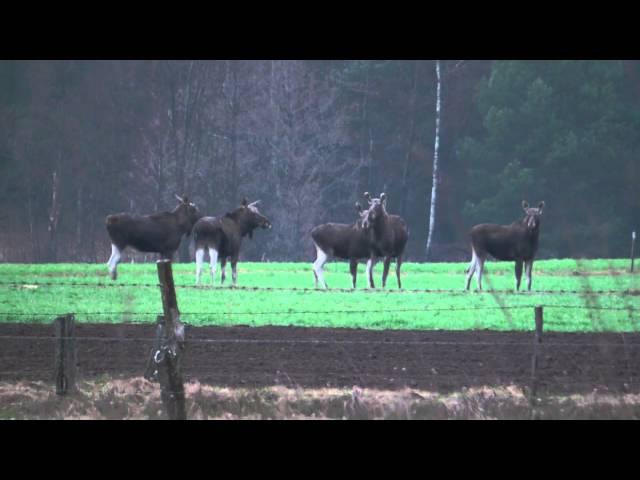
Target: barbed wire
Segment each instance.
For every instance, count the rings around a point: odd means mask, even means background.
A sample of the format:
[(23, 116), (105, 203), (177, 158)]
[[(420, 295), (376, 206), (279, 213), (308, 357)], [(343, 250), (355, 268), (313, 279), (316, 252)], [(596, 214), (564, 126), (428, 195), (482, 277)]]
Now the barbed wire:
[[(608, 307), (584, 305), (544, 304), (530, 305), (490, 306), (439, 307), (435, 308), (383, 309), (335, 310), (297, 310), (275, 311), (219, 311), (197, 312), (184, 311), (180, 312), (180, 316), (199, 316), (208, 317), (242, 315), (265, 315), (284, 316), (313, 314), (314, 315), (347, 314), (403, 313), (460, 311), (532, 309), (539, 306), (545, 308), (579, 309), (605, 311), (617, 311), (634, 312), (640, 309), (633, 307)], [(72, 312), (76, 316), (84, 317), (108, 315), (113, 316), (143, 316), (154, 317), (161, 316), (162, 312), (101, 311), (103, 312)], [(9, 318), (13, 316), (31, 317), (33, 318), (46, 316), (56, 317), (66, 315), (71, 312), (20, 312), (5, 311), (0, 312), (0, 316)]]
[[(382, 313), (401, 313), (457, 311), (482, 310), (503, 310), (501, 306), (469, 306), (465, 307), (412, 308), (408, 309), (373, 309), (351, 310), (314, 310), (260, 311), (243, 311), (235, 312), (231, 311), (207, 312), (194, 312), (184, 311), (180, 312), (180, 316), (206, 316), (229, 315), (286, 315), (309, 314), (321, 315), (326, 314), (359, 314)], [(98, 315), (147, 316), (158, 316), (163, 314), (156, 312), (137, 312), (116, 311), (112, 312), (74, 312), (73, 315), (80, 316)], [(61, 316), (70, 313), (40, 312), (36, 313), (20, 312), (0, 312), (0, 316), (9, 316), (13, 315), (20, 316)], [(520, 309), (535, 308), (531, 305), (513, 305), (505, 308), (512, 309)]]
[(640, 310), (632, 306), (626, 307), (604, 307), (600, 306), (580, 305), (572, 305), (550, 304), (539, 305), (545, 308), (553, 308), (576, 309), (594, 310), (613, 311), (627, 311), (625, 312)]
[[(593, 290), (589, 289), (577, 290), (573, 289), (567, 290), (561, 289), (551, 290), (516, 291), (512, 289), (493, 289), (478, 291), (468, 291), (461, 289), (377, 289), (363, 288), (359, 289), (349, 288), (333, 288), (323, 289), (307, 287), (271, 287), (249, 286), (220, 286), (175, 284), (175, 288), (193, 289), (207, 291), (266, 291), (333, 293), (356, 293), (379, 294), (436, 294), (441, 293), (465, 295), (475, 295), (479, 294), (490, 295), (501, 294), (523, 296), (568, 294), (583, 295), (623, 295), (640, 296), (640, 289), (612, 290)], [(160, 288), (161, 284), (131, 283), (106, 283), (72, 282), (0, 282), (0, 286), (27, 288), (38, 287), (70, 287), (117, 288), (135, 287), (150, 288)]]
[(9, 286), (25, 288), (40, 287), (44, 286), (51, 287), (65, 287), (69, 286), (78, 287), (118, 288), (133, 287), (140, 287), (161, 288), (160, 284), (129, 283), (101, 283), (79, 282), (38, 282), (25, 281), (21, 282), (0, 282), (0, 286)]
[[(279, 344), (283, 345), (304, 344), (317, 345), (321, 344), (332, 345), (380, 345), (391, 346), (395, 345), (426, 346), (497, 346), (532, 347), (533, 342), (516, 341), (512, 342), (498, 341), (451, 341), (429, 340), (356, 340), (324, 339), (253, 339), (231, 338), (204, 339), (200, 338), (187, 338), (188, 345), (206, 344)], [(72, 336), (59, 337), (52, 334), (51, 336), (29, 335), (0, 335), (0, 340), (56, 341), (65, 340), (107, 342), (141, 343), (151, 343), (156, 340), (152, 337), (115, 337), (93, 336)], [(640, 338), (638, 343), (586, 342), (568, 342), (548, 341), (537, 346), (542, 350), (547, 349), (573, 347), (589, 347), (640, 348)]]

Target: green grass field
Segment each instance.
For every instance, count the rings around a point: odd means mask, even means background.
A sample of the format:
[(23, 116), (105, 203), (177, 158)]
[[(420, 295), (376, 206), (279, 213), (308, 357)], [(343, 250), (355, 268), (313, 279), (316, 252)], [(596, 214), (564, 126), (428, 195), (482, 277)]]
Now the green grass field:
[[(466, 263), (405, 263), (402, 269), (403, 291), (397, 291), (393, 264), (389, 277), (386, 291), (365, 289), (364, 265), (359, 268), (358, 289), (354, 291), (293, 290), (313, 287), (313, 275), (310, 263), (239, 263), (239, 289), (219, 288), (220, 268), (213, 289), (208, 271), (203, 271), (203, 287), (194, 288), (194, 264), (173, 264), (178, 301), (184, 322), (193, 325), (285, 325), (315, 327), (344, 327), (378, 329), (449, 329), (531, 330), (533, 324), (533, 306), (544, 305), (545, 331), (640, 331), (639, 307), (640, 274), (629, 274), (629, 260), (576, 260), (564, 259), (535, 262), (532, 292), (514, 293), (513, 263), (487, 261), (483, 287), (491, 292), (464, 292)], [(159, 288), (152, 286), (158, 283), (155, 263), (143, 264), (120, 264), (118, 282), (110, 281), (105, 264), (0, 264), (0, 322), (49, 322), (58, 314), (73, 312), (79, 322), (153, 322), (162, 311)], [(351, 282), (347, 263), (334, 262), (327, 264), (325, 278), (332, 289), (348, 289)], [(375, 282), (380, 285), (382, 266), (379, 262), (375, 271)], [(242, 287), (274, 287), (272, 291), (247, 290)], [(416, 290), (455, 290), (451, 292), (416, 291)], [(69, 283), (86, 283), (92, 286), (73, 286)], [(100, 285), (120, 285), (116, 288), (105, 288)], [(634, 289), (636, 294), (622, 294)], [(231, 271), (227, 267), (228, 282)]]

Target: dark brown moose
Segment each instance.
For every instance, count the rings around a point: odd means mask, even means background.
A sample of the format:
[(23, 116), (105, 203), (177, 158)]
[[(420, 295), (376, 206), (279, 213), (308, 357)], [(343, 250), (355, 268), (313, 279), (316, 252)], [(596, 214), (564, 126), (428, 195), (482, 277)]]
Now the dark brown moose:
[(209, 252), (212, 283), (215, 279), (217, 261), (220, 260), (221, 268), (221, 285), (224, 284), (226, 276), (225, 272), (227, 259), (231, 260), (233, 286), (237, 286), (237, 265), (242, 239), (247, 235), (251, 238), (255, 228), (271, 229), (271, 224), (267, 218), (260, 213), (257, 207), (259, 200), (249, 204), (245, 197), (237, 209), (220, 217), (203, 217), (193, 226), (196, 252), (196, 285), (200, 283), (200, 278), (206, 248)]
[(353, 224), (333, 223), (328, 223), (316, 226), (311, 231), (311, 235), (316, 251), (316, 259), (313, 264), (313, 270), (316, 289), (319, 284), (328, 289), (323, 273), (324, 266), (330, 256), (337, 258), (349, 260), (353, 288), (356, 288), (357, 266), (359, 260), (370, 258), (370, 242), (368, 234), (362, 227), (362, 218), (365, 213), (360, 204), (356, 202), (356, 208), (359, 217)]
[(107, 264), (112, 279), (117, 280), (117, 266), (121, 259), (121, 255), (125, 248), (130, 246), (141, 252), (159, 253), (162, 259), (171, 259), (179, 246), (183, 235), (189, 236), (194, 225), (201, 216), (195, 204), (190, 202), (186, 196), (181, 197), (175, 195), (179, 202), (178, 206), (171, 212), (164, 212), (147, 215), (137, 215), (126, 213), (111, 214), (106, 217), (106, 226), (112, 245), (112, 254)]
[(405, 221), (400, 216), (387, 213), (386, 208), (387, 195), (382, 192), (379, 198), (371, 198), (369, 193), (365, 191), (364, 195), (369, 204), (369, 209), (365, 211), (362, 223), (364, 229), (368, 232), (371, 244), (369, 261), (367, 265), (369, 284), (370, 288), (375, 288), (373, 278), (373, 268), (377, 257), (384, 257), (384, 267), (381, 287), (385, 288), (391, 260), (396, 259), (396, 272), (398, 288), (402, 288), (401, 284), (400, 271), (402, 263), (402, 258), (409, 236), (409, 230)]
[(482, 291), (482, 277), (485, 260), (489, 256), (502, 261), (515, 261), (516, 290), (519, 290), (521, 281), (523, 265), (524, 264), (528, 290), (531, 290), (533, 262), (538, 249), (540, 226), (540, 219), (543, 212), (544, 202), (540, 202), (537, 208), (530, 208), (527, 202), (523, 200), (522, 205), (525, 215), (523, 219), (510, 225), (480, 224), (473, 227), (470, 232), (472, 255), (471, 263), (467, 271), (466, 290), (469, 290), (472, 277), (476, 272), (478, 289)]

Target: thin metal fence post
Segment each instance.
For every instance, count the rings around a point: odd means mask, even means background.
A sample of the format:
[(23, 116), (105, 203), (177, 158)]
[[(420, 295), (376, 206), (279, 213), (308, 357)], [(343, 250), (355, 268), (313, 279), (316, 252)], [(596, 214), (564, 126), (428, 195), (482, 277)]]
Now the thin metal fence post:
[(69, 314), (58, 317), (54, 320), (54, 329), (57, 340), (55, 343), (55, 373), (56, 395), (65, 395), (69, 392), (75, 390), (76, 366), (76, 348), (74, 334), (74, 328), (75, 318), (73, 314)]
[(529, 401), (531, 408), (531, 417), (535, 419), (535, 407), (537, 404), (537, 375), (538, 359), (539, 347), (542, 343), (543, 325), (543, 306), (537, 306), (534, 308), (535, 316), (535, 329), (533, 349), (531, 373), (531, 382), (529, 396)]
[(634, 270), (634, 253), (635, 247), (636, 233), (634, 230), (632, 233), (631, 253), (631, 265), (630, 270), (632, 274)]

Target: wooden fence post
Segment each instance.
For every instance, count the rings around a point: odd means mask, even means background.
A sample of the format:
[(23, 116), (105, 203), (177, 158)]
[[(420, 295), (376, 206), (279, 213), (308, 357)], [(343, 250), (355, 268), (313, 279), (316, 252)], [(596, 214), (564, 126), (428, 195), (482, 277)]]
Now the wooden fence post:
[(543, 306), (535, 306), (535, 332), (532, 358), (531, 381), (529, 396), (529, 402), (532, 408), (532, 418), (534, 418), (534, 408), (537, 403), (536, 397), (537, 391), (537, 370), (539, 346), (542, 342), (543, 326)]
[(157, 266), (162, 298), (164, 317), (157, 334), (160, 338), (160, 344), (153, 358), (158, 367), (158, 377), (161, 387), (161, 397), (167, 411), (169, 419), (182, 420), (186, 419), (185, 399), (184, 388), (181, 371), (181, 361), (180, 356), (184, 346), (184, 326), (180, 320), (172, 271), (172, 264), (170, 260), (157, 260)]
[(156, 360), (164, 341), (164, 315), (158, 315), (156, 321), (156, 339), (154, 345), (151, 349), (144, 375), (143, 375), (145, 379), (152, 382), (158, 382), (159, 367)]
[(73, 314), (68, 314), (54, 319), (54, 330), (57, 341), (55, 343), (55, 373), (56, 395), (65, 395), (75, 388), (76, 366), (76, 348), (74, 336), (74, 326), (75, 318)]

